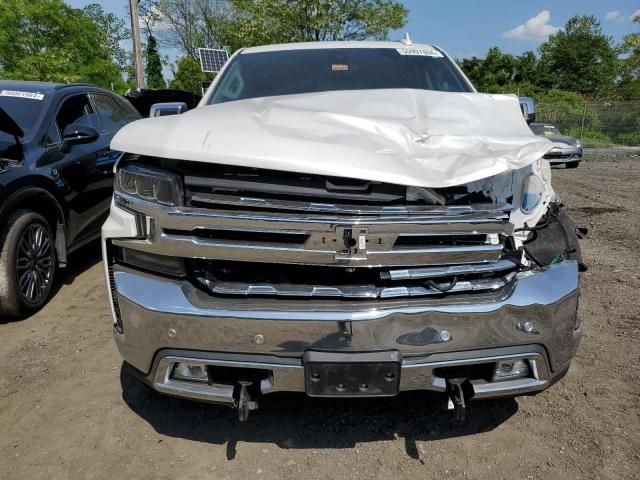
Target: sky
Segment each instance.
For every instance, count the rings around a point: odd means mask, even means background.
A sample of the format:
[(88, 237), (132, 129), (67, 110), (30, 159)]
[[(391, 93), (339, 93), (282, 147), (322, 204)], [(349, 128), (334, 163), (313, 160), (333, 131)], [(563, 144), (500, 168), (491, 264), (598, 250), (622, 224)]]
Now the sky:
[[(448, 0), (400, 0), (410, 11), (407, 24), (403, 29), (391, 33), (390, 39), (400, 39), (407, 31), (415, 43), (434, 43), (456, 58), (475, 56), (483, 57), (492, 46), (497, 46), (503, 51), (517, 55), (528, 50), (534, 50), (552, 34), (556, 32), (573, 15), (593, 15), (601, 21), (603, 31), (618, 41), (625, 35), (639, 29), (630, 22), (634, 14), (640, 14), (640, 2), (635, 0)], [(128, 0), (67, 0), (73, 7), (81, 7), (91, 3), (100, 3), (106, 11), (111, 12), (125, 19), (128, 26)], [(171, 50), (162, 52), (174, 61), (178, 52)], [(170, 69), (165, 67), (165, 78), (170, 74)]]
[(405, 31), (409, 32), (413, 41), (437, 44), (455, 58), (463, 58), (473, 56), (484, 56), (492, 46), (498, 46), (502, 51), (516, 55), (528, 50), (534, 50), (569, 19), (573, 15), (593, 15), (600, 20), (604, 33), (620, 41), (624, 35), (638, 30), (637, 23), (634, 29), (630, 17), (636, 12), (640, 13), (640, 2), (635, 0), (448, 0), (406, 0), (402, 2), (410, 11), (408, 23), (399, 34)]

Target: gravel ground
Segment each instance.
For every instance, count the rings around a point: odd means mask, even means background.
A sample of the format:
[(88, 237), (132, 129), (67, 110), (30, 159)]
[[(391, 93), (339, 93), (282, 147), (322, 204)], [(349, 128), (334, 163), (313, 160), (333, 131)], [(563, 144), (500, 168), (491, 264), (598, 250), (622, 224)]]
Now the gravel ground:
[(298, 394), (266, 397), (247, 425), (239, 425), (231, 410), (161, 397), (137, 383), (123, 364), (111, 339), (111, 323), (97, 243), (75, 254), (61, 286), (49, 305), (37, 315), (22, 321), (0, 323), (0, 478), (7, 479), (166, 479), (318, 478), (530, 478), (640, 478), (639, 317), (637, 256), (640, 249), (640, 150), (592, 150), (578, 170), (554, 169), (554, 184), (577, 224), (590, 228), (589, 238), (581, 243), (589, 270), (583, 274), (581, 310), (585, 334), (578, 354), (566, 379), (539, 396), (473, 403), (468, 422), (459, 425), (438, 408), (438, 398), (421, 392), (383, 401), (317, 401)]

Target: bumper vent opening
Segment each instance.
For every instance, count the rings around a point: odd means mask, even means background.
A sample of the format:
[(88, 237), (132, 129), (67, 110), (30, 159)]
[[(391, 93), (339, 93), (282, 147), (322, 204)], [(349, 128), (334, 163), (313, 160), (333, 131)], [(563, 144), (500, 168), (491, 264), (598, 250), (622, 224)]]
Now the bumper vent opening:
[[(502, 267), (494, 270), (479, 266), (454, 266), (450, 273), (447, 268), (430, 271), (392, 271), (381, 268), (350, 268), (242, 262), (226, 262), (199, 260), (189, 260), (188, 264), (191, 274), (200, 288), (213, 295), (222, 296), (293, 298), (317, 298), (381, 300), (408, 297), (438, 296), (457, 293), (470, 293), (478, 291), (497, 292), (508, 285), (514, 277), (516, 264), (505, 261)], [(392, 277), (391, 273), (400, 275), (401, 281)]]
[(231, 230), (197, 228), (190, 231), (168, 229), (164, 229), (163, 233), (167, 235), (178, 236), (190, 236), (201, 239), (225, 241), (266, 243), (299, 244), (303, 244), (307, 240), (309, 236), (303, 233), (272, 232)]

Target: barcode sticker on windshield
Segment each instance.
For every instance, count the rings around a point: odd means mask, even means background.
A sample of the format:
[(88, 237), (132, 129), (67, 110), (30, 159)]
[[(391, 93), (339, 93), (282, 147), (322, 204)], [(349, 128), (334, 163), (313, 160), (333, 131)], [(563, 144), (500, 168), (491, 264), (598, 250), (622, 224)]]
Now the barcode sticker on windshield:
[(9, 90), (0, 90), (0, 96), (9, 97), (24, 98), (36, 100), (40, 100), (40, 101), (44, 99), (44, 94), (32, 92), (17, 91)]
[(402, 55), (417, 56), (426, 56), (438, 58), (442, 58), (443, 54), (439, 51), (435, 49), (431, 48), (397, 48), (397, 52)]

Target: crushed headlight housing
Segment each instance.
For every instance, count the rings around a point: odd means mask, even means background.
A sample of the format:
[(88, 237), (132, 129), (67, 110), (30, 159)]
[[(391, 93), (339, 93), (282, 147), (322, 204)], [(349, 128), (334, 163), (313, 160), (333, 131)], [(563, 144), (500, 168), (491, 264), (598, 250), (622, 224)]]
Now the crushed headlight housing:
[(155, 170), (133, 164), (127, 165), (119, 169), (116, 174), (115, 187), (116, 192), (163, 205), (172, 206), (177, 206), (181, 204), (182, 198), (182, 183), (179, 176), (169, 172)]
[(542, 181), (536, 174), (529, 174), (523, 179), (521, 209), (526, 214), (533, 212), (541, 201), (544, 188)]

